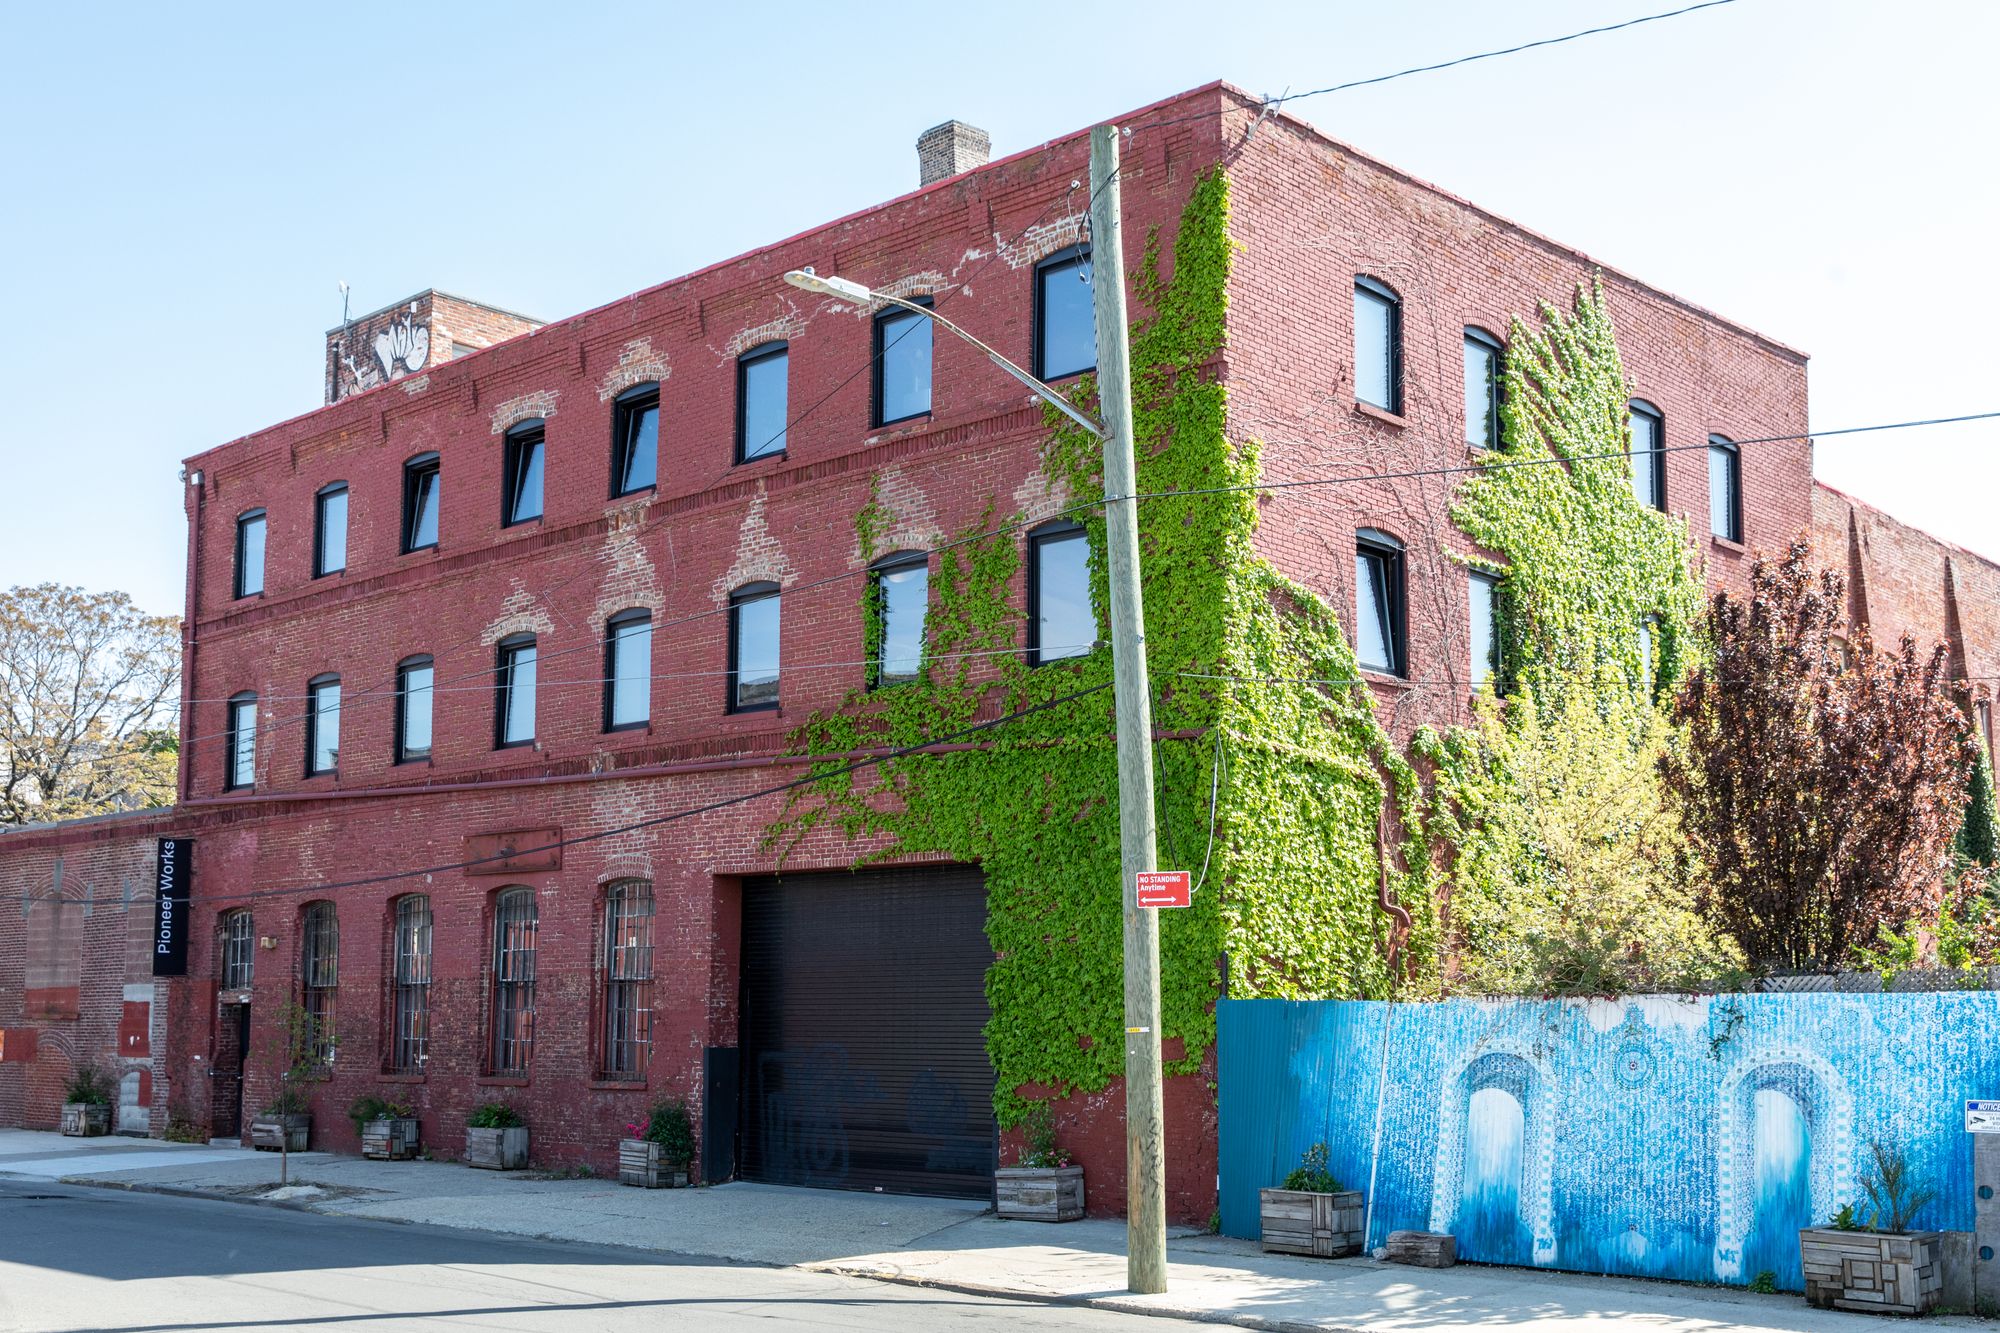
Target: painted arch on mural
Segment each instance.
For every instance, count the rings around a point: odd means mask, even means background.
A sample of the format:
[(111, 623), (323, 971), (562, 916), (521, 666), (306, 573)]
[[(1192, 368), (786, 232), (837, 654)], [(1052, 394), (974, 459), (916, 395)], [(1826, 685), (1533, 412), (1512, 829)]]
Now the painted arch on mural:
[(1524, 1044), (1490, 1043), (1449, 1070), (1441, 1090), (1438, 1144), (1428, 1229), (1459, 1236), (1461, 1257), (1489, 1262), (1547, 1265), (1555, 1259), (1556, 1243), (1552, 1203), (1555, 1126), (1550, 1073), (1543, 1059)]

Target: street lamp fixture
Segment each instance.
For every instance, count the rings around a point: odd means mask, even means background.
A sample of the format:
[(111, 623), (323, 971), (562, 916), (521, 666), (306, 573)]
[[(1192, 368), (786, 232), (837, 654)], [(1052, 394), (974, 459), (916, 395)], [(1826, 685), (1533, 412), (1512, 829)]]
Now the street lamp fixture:
[(1035, 377), (960, 326), (938, 314), (929, 306), (874, 290), (862, 284), (834, 275), (821, 276), (809, 266), (785, 273), (785, 281), (803, 290), (865, 306), (879, 301), (922, 315), (979, 349), (997, 366), (1100, 440), (1107, 438), (1104, 426), (1076, 408), (1058, 391)]

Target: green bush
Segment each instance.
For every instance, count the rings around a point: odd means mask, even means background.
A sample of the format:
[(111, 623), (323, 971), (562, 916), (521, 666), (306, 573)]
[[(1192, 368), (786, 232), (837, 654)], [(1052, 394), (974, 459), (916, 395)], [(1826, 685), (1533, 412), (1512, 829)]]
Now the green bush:
[(415, 1116), (414, 1106), (401, 1098), (364, 1095), (355, 1099), (349, 1106), (347, 1114), (359, 1135), (367, 1124), (377, 1120), (410, 1118)]
[(1327, 1143), (1319, 1142), (1309, 1147), (1303, 1155), (1301, 1164), (1286, 1176), (1282, 1188), (1289, 1190), (1329, 1193), (1339, 1192), (1343, 1188), (1328, 1168), (1330, 1153)]
[(1019, 1157), (1019, 1165), (1023, 1167), (1045, 1169), (1065, 1167), (1074, 1164), (1069, 1151), (1058, 1144), (1049, 1104), (1045, 1101), (1031, 1103), (1024, 1119), (1025, 1142)]
[(691, 1119), (685, 1102), (677, 1097), (654, 1104), (640, 1137), (660, 1145), (662, 1159), (668, 1163), (686, 1164), (692, 1162), (694, 1143)]
[(468, 1115), (467, 1124), (469, 1128), (482, 1129), (504, 1129), (524, 1126), (526, 1122), (523, 1116), (511, 1106), (502, 1102), (488, 1102), (477, 1107)]
[(75, 1067), (65, 1084), (64, 1101), (70, 1104), (109, 1105), (112, 1101), (112, 1083), (109, 1076), (95, 1064), (85, 1063)]

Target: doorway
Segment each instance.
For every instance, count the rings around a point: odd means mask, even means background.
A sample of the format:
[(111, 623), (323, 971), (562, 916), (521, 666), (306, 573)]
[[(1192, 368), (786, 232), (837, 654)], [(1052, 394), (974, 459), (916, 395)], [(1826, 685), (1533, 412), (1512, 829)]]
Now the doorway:
[(214, 1138), (239, 1139), (243, 1131), (242, 1103), (244, 1070), (249, 1050), (251, 1007), (248, 1002), (223, 1002), (218, 1008), (214, 1058), (211, 1068), (211, 1133)]

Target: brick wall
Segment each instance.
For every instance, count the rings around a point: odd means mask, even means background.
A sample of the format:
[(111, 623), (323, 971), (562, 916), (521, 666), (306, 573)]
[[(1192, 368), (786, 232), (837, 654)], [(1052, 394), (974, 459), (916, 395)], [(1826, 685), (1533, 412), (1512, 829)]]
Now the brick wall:
[(432, 290), (428, 290), (327, 331), (324, 402), (331, 404), (347, 396), (423, 373), (430, 368), (540, 327), (541, 321)]

